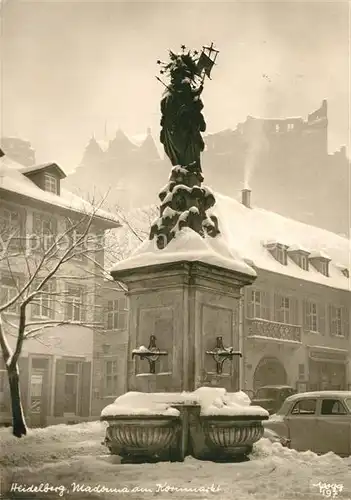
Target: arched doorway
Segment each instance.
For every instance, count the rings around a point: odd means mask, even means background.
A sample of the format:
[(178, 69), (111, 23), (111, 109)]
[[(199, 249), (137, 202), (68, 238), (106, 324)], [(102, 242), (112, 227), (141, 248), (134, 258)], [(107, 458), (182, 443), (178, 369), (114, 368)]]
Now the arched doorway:
[(283, 365), (277, 358), (271, 357), (265, 357), (260, 360), (255, 370), (253, 382), (253, 386), (254, 391), (263, 386), (270, 385), (287, 385), (287, 374)]

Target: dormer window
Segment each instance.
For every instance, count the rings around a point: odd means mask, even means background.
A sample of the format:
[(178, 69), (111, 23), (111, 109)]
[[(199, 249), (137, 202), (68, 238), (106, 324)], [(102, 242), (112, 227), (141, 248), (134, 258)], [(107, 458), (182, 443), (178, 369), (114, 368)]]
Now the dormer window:
[(309, 262), (308, 257), (310, 253), (309, 252), (298, 245), (293, 245), (288, 248), (288, 251), (289, 255), (294, 262), (302, 269), (306, 271), (310, 270), (309, 269)]
[(327, 277), (329, 277), (329, 264), (331, 260), (325, 253), (321, 251), (316, 251), (318, 252), (312, 252), (310, 255), (309, 259), (311, 263), (315, 268), (318, 271), (322, 274)]
[(350, 275), (349, 268), (342, 264), (335, 264), (335, 267), (339, 269), (343, 276), (349, 279), (350, 277)]
[(347, 268), (343, 268), (341, 271), (343, 275), (347, 278), (351, 278), (350, 277), (349, 269)]
[(300, 266), (302, 269), (307, 271), (309, 267), (308, 264), (308, 259), (306, 255), (300, 255), (299, 262), (300, 260)]
[(50, 192), (54, 194), (58, 194), (58, 181), (57, 177), (51, 174), (45, 173), (44, 178), (44, 190), (48, 192)]
[(287, 252), (288, 246), (282, 244), (277, 242), (268, 242), (264, 244), (264, 245), (275, 259), (280, 263), (283, 265), (287, 265)]
[(66, 177), (66, 175), (60, 167), (55, 163), (46, 163), (48, 164), (29, 166), (31, 167), (22, 167), (19, 171), (33, 182), (37, 186), (41, 189), (45, 191), (60, 196), (60, 181)]

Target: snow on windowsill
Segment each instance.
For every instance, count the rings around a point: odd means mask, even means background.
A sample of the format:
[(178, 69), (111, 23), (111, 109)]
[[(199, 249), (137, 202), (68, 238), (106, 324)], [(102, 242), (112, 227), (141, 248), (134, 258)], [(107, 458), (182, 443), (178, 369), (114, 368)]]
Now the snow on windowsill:
[(240, 255), (237, 255), (229, 249), (223, 237), (219, 235), (214, 238), (208, 237), (203, 238), (193, 230), (188, 228), (183, 228), (176, 236), (165, 248), (161, 250), (157, 248), (155, 240), (147, 240), (142, 243), (132, 256), (116, 264), (111, 271), (118, 271), (133, 268), (143, 267), (160, 264), (183, 261), (200, 261), (215, 266), (220, 267), (256, 277), (256, 273), (244, 260)]

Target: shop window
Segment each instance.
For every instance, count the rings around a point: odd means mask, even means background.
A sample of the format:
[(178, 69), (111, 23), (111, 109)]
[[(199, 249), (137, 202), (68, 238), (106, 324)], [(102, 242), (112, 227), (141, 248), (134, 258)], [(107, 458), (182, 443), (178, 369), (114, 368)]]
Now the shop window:
[(315, 414), (316, 410), (317, 400), (315, 399), (302, 399), (295, 404), (291, 412), (292, 415), (311, 415)]

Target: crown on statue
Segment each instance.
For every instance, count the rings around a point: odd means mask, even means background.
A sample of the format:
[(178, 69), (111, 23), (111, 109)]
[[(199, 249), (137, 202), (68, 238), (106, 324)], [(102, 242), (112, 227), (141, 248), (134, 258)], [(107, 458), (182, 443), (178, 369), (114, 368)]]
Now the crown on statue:
[[(187, 50), (186, 46), (182, 44), (180, 53), (176, 53), (170, 50), (169, 53), (170, 62), (163, 62), (159, 60), (157, 62), (161, 67), (160, 73), (170, 77), (172, 82), (173, 81), (186, 78), (195, 83), (197, 78), (204, 78), (205, 75), (210, 78), (210, 73), (215, 62), (218, 52), (213, 46), (213, 42), (210, 47), (203, 47), (201, 54), (196, 50)], [(214, 58), (211, 57), (214, 53)]]
[(170, 77), (172, 79), (178, 76), (189, 77), (193, 82), (199, 76), (197, 64), (199, 58), (198, 51), (194, 50), (186, 50), (186, 46), (182, 44), (181, 48), (182, 52), (176, 53), (170, 50), (169, 53), (169, 57), (170, 61), (168, 63), (158, 60), (157, 62), (161, 67), (160, 73)]

